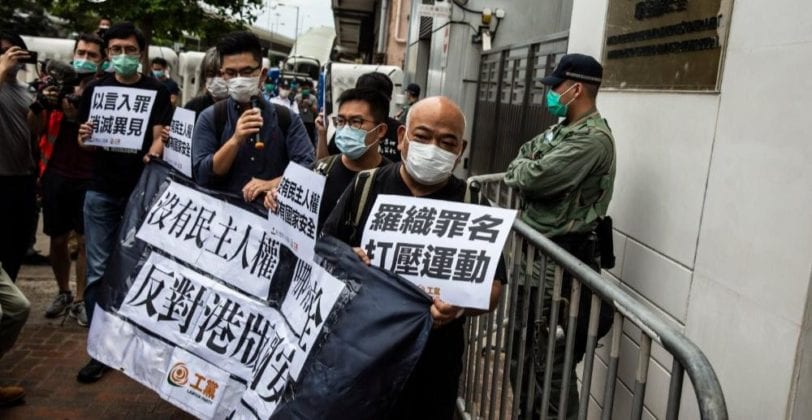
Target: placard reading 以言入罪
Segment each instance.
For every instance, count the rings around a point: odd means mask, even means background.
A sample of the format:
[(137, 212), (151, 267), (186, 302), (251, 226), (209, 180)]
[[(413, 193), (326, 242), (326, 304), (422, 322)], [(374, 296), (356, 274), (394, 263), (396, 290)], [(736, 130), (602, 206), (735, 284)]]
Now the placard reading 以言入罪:
[(147, 130), (153, 129), (149, 124), (151, 111), (154, 105), (157, 92), (153, 90), (107, 86), (96, 86), (91, 99), (89, 119), (93, 125), (93, 130), (90, 138), (84, 142), (88, 145), (106, 147), (120, 150), (141, 151)]

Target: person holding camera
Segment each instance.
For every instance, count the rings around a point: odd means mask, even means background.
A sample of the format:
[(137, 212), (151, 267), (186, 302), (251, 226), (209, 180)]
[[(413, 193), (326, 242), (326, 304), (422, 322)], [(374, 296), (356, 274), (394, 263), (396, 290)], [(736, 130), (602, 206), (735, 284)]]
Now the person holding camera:
[[(86, 192), (93, 173), (93, 152), (80, 147), (76, 140), (79, 128), (78, 111), (79, 101), (85, 86), (95, 78), (105, 57), (102, 39), (94, 34), (81, 34), (74, 44), (74, 57), (71, 65), (49, 63), (50, 77), (39, 100), (45, 110), (40, 114), (45, 126), (39, 142), (52, 145), (52, 151), (41, 179), (44, 233), (50, 237), (50, 262), (60, 291), (44, 313), (47, 318), (57, 317), (65, 313), (76, 319), (79, 325), (86, 326), (88, 322), (83, 298), (86, 281), (86, 258), (84, 244), (83, 206)], [(77, 241), (76, 272), (76, 295), (72, 294), (69, 283), (71, 264), (68, 242), (71, 232), (75, 232)]]
[(28, 118), (28, 111), (33, 99), (26, 85), (17, 80), (17, 74), (32, 57), (20, 35), (0, 31), (0, 151), (0, 210), (0, 263), (12, 281), (15, 281), (30, 240), (31, 225), (35, 211), (35, 194), (36, 174), (31, 135), (34, 122)]
[[(35, 208), (35, 164), (32, 151), (30, 122), (27, 118), (28, 108), (32, 101), (26, 85), (17, 81), (17, 74), (30, 57), (25, 44), (18, 35), (0, 31), (0, 151), (0, 230), (0, 357), (13, 346), (28, 317), (30, 303), (14, 283), (28, 245), (31, 216)], [(0, 405), (6, 406), (23, 400), (25, 393), (22, 387), (4, 384), (0, 389)]]

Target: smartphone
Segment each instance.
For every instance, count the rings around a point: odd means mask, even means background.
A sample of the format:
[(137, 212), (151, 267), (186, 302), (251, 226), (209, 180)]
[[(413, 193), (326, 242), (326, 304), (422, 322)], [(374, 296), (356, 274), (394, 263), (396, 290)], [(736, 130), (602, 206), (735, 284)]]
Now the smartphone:
[(29, 57), (29, 58), (22, 60), (18, 61), (21, 63), (28, 64), (37, 64), (38, 60), (38, 53), (35, 51), (28, 51)]

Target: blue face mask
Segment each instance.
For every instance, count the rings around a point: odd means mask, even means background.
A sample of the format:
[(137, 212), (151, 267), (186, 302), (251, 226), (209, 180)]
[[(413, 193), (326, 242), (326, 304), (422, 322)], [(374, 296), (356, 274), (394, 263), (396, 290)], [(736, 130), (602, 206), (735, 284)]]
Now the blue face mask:
[(164, 71), (160, 70), (153, 70), (152, 72), (154, 77), (158, 79), (160, 79), (164, 77), (165, 73)]
[(574, 98), (566, 104), (562, 104), (560, 101), (561, 97), (575, 86), (575, 84), (560, 94), (554, 92), (552, 88), (547, 92), (546, 99), (546, 105), (548, 109), (551, 114), (557, 117), (566, 117), (568, 110), (568, 105), (576, 99)]
[(365, 141), (366, 137), (369, 132), (359, 128), (353, 128), (348, 124), (336, 131), (335, 140), (336, 145), (340, 152), (352, 160), (355, 160), (359, 158), (371, 147), (375, 145), (377, 141), (370, 145), (366, 145)]

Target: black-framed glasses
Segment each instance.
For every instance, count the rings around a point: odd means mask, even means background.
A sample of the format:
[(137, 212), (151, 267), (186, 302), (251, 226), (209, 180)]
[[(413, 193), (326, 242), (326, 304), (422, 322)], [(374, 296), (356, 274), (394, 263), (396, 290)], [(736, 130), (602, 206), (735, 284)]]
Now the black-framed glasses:
[(138, 55), (139, 51), (138, 47), (132, 46), (120, 47), (122, 46), (113, 46), (108, 48), (109, 55), (114, 56), (123, 54), (130, 55)]
[(262, 67), (260, 65), (255, 67), (249, 67), (243, 68), (239, 70), (231, 69), (223, 69), (222, 74), (230, 78), (241, 76), (242, 77), (250, 77)]
[(333, 116), (332, 120), (336, 128), (341, 128), (345, 126), (348, 122), (351, 128), (359, 129), (363, 126), (364, 122), (368, 122), (375, 123), (375, 120), (368, 120), (361, 117), (353, 117), (348, 119), (340, 116)]

